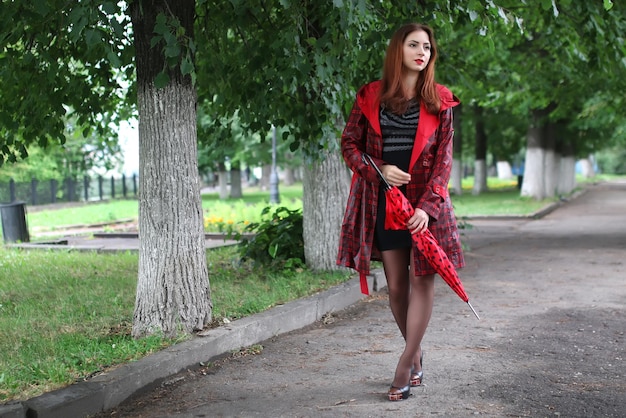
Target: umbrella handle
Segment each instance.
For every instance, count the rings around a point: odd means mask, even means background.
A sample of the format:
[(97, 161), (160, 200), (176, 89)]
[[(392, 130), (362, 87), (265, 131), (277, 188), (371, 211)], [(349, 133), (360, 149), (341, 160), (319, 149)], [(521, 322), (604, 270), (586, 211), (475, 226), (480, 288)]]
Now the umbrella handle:
[(378, 174), (380, 178), (384, 183), (387, 190), (389, 190), (392, 188), (380, 170), (374, 162), (371, 156), (365, 153), (363, 153), (362, 158), (363, 162), (367, 165), (371, 164)]

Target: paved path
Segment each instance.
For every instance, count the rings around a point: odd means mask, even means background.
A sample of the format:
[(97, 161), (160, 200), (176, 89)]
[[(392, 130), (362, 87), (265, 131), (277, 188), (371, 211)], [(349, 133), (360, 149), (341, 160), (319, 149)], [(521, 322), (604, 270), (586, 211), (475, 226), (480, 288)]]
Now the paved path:
[(540, 220), (496, 221), (472, 221), (473, 229), (466, 232), (468, 266), (462, 273), (465, 288), (483, 320), (477, 321), (470, 311), (440, 279), (437, 283), (435, 312), (424, 343), (425, 386), (414, 391), (407, 401), (391, 403), (385, 397), (403, 343), (389, 312), (385, 290), (303, 329), (272, 338), (250, 348), (174, 376), (152, 390), (97, 417), (424, 417), (429, 416), (452, 417), (475, 416), (504, 417), (626, 417), (626, 206), (626, 184), (592, 186), (586, 193)]

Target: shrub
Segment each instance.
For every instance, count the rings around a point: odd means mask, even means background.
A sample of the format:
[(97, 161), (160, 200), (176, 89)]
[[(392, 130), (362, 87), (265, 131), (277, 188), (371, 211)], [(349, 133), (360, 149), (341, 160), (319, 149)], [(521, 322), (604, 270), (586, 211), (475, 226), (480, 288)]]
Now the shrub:
[(244, 229), (244, 233), (254, 234), (245, 238), (241, 233), (235, 238), (240, 240), (239, 248), (241, 257), (244, 261), (250, 259), (259, 264), (287, 268), (295, 268), (303, 266), (305, 262), (304, 255), (303, 226), (302, 209), (291, 210), (283, 206), (277, 208), (271, 213), (272, 208), (268, 206), (263, 209), (260, 222), (250, 223)]

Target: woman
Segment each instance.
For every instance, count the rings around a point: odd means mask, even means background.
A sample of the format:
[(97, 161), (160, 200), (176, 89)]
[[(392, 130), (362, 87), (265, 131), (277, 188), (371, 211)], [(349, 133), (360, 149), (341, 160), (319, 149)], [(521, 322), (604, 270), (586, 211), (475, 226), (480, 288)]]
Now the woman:
[[(355, 269), (361, 273), (362, 280), (369, 271), (370, 260), (381, 260), (387, 280), (390, 308), (405, 342), (405, 348), (398, 361), (388, 399), (394, 401), (408, 398), (411, 386), (420, 386), (423, 380), (421, 343), (431, 317), (434, 295), (434, 269), (419, 252), (410, 234), (418, 234), (429, 228), (456, 268), (465, 266), (455, 218), (447, 189), (451, 170), (453, 129), (452, 110), (460, 101), (445, 87), (434, 82), (437, 49), (432, 29), (421, 24), (407, 24), (398, 29), (390, 41), (384, 62), (382, 79), (365, 85), (360, 89), (342, 136), (341, 146), (344, 159), (353, 173), (352, 184), (342, 227), (337, 264)], [(390, 184), (400, 188), (416, 210), (403, 231), (384, 230), (385, 204), (384, 189), (375, 169), (368, 164), (364, 154), (368, 154)]]

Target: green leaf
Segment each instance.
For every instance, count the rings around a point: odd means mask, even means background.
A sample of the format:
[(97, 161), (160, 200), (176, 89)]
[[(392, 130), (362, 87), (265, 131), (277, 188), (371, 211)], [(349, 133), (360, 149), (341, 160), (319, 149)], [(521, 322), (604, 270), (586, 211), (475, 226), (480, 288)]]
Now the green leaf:
[(118, 11), (115, 5), (115, 3), (109, 1), (105, 1), (101, 6), (103, 11), (107, 14), (109, 15), (113, 15), (117, 13)]
[(186, 57), (182, 60), (181, 65), (181, 72), (184, 76), (185, 75), (191, 74), (194, 70), (194, 66), (192, 62), (189, 57)]
[(279, 244), (277, 243), (272, 243), (268, 248), (268, 253), (270, 254), (271, 258), (276, 258), (276, 256), (278, 252)]
[(159, 89), (164, 87), (168, 85), (170, 80), (169, 76), (165, 71), (161, 71), (155, 78), (154, 83), (156, 88)]
[(177, 43), (173, 45), (169, 45), (164, 49), (164, 53), (166, 57), (170, 58), (179, 56), (181, 51), (180, 47)]
[(151, 38), (150, 43), (151, 48), (154, 48), (163, 38), (163, 37), (159, 35), (156, 35)]
[(51, 10), (49, 6), (48, 5), (46, 0), (34, 0), (33, 5), (34, 8), (37, 13), (42, 16), (46, 16), (50, 11)]
[(102, 39), (98, 30), (96, 29), (89, 28), (85, 30), (85, 39), (88, 47), (90, 48), (99, 43)]

